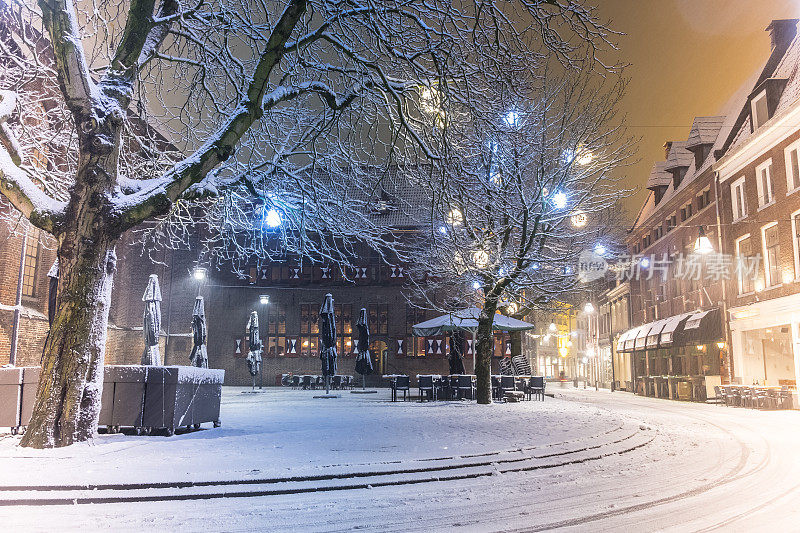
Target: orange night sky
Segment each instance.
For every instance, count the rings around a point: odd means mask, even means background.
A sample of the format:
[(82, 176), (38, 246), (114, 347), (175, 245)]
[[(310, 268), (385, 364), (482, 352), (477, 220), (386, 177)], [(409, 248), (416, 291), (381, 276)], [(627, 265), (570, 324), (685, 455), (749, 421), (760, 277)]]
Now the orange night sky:
[(596, 0), (600, 17), (609, 21), (612, 28), (627, 34), (619, 38), (619, 59), (630, 64), (626, 75), (631, 78), (623, 108), (627, 116), (630, 135), (640, 138), (638, 163), (621, 171), (626, 186), (639, 188), (627, 204), (630, 218), (635, 216), (648, 191), (644, 188), (652, 163), (663, 158), (663, 143), (667, 140), (685, 140), (695, 116), (719, 114), (734, 94), (761, 66), (769, 54), (769, 35), (764, 30), (773, 18), (800, 18), (800, 0)]

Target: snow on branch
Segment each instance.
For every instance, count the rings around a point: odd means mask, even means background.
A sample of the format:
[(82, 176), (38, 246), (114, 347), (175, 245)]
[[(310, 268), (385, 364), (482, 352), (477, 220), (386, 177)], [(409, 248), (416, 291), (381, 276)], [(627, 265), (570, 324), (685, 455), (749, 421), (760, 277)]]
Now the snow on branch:
[(0, 180), (0, 192), (9, 199), (14, 206), (36, 225), (48, 231), (52, 231), (54, 222), (63, 214), (66, 203), (57, 201), (45, 194), (34, 182), (25, 170), (20, 166), (22, 162), (22, 150), (7, 122), (16, 107), (16, 94), (6, 90), (0, 90)]

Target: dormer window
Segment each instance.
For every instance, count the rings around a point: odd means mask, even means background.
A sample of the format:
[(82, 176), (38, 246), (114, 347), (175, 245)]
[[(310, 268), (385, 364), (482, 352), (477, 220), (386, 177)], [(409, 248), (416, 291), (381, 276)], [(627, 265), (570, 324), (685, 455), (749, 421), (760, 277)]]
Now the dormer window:
[(754, 130), (760, 127), (769, 120), (769, 114), (767, 102), (767, 91), (765, 90), (751, 99), (751, 112), (753, 127)]
[(685, 176), (689, 167), (677, 167), (671, 171), (673, 176), (673, 189), (677, 189)]

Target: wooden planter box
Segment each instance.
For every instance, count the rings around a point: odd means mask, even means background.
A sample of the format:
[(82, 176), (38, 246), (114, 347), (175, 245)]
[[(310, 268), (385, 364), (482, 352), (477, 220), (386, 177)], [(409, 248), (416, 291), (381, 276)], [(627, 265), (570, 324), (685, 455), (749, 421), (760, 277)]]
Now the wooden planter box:
[(22, 390), (23, 368), (0, 368), (0, 427), (10, 427), (13, 433), (17, 432), (20, 425), (20, 421)]
[(26, 426), (32, 414), (40, 373), (40, 367), (9, 367), (0, 369), (0, 427), (10, 427), (12, 434), (16, 434), (22, 427)]
[(220, 410), (221, 388), (224, 378), (224, 370), (216, 369), (208, 369), (186, 366), (170, 366), (166, 367), (149, 367), (146, 382), (146, 390), (142, 425), (146, 428), (165, 431), (170, 436), (178, 427), (189, 426), (196, 427), (205, 422), (212, 422), (216, 428), (220, 425), (219, 414)]
[(120, 427), (130, 427), (137, 428), (142, 427), (142, 421), (146, 379), (148, 367), (137, 365), (114, 365), (104, 367), (104, 381), (99, 424), (107, 426), (110, 432), (118, 431)]
[[(221, 388), (224, 378), (224, 370), (199, 368), (186, 366), (154, 367), (135, 365), (111, 365), (104, 368), (104, 382), (99, 423), (113, 433), (123, 427), (150, 430), (160, 430), (170, 435), (179, 427), (196, 427), (205, 422), (212, 422), (216, 428), (220, 425)], [(0, 427), (11, 427), (14, 434), (29, 423), (32, 412), (41, 369), (37, 367), (0, 368)]]

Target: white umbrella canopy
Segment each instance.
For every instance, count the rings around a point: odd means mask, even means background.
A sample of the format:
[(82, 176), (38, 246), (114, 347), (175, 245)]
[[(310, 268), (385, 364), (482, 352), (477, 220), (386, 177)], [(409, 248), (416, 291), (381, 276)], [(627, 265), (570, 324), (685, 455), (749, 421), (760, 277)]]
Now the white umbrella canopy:
[[(412, 327), (412, 333), (416, 336), (436, 336), (461, 330), (473, 332), (477, 331), (481, 308), (471, 307), (465, 309), (452, 312), (417, 324)], [(513, 332), (533, 329), (535, 325), (516, 319), (498, 313), (494, 315), (493, 324), (493, 330), (498, 331)]]

